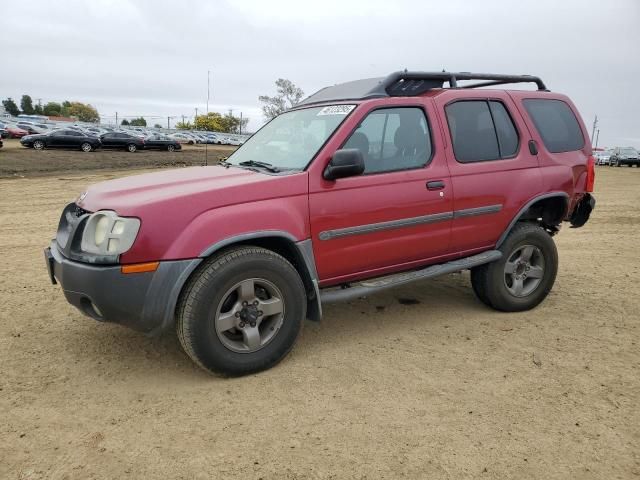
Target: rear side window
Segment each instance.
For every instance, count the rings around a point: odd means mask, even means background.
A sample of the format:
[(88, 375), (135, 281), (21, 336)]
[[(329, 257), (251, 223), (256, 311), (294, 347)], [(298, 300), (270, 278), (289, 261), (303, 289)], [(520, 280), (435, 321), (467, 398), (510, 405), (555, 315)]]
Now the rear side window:
[(579, 150), (583, 148), (585, 141), (578, 122), (574, 114), (567, 104), (561, 100), (545, 99), (525, 99), (523, 102), (526, 109), (541, 137), (548, 151), (552, 153), (558, 153)]
[(445, 108), (456, 160), (463, 163), (497, 160), (512, 157), (517, 153), (519, 145), (518, 133), (509, 114), (503, 104), (497, 101), (475, 100), (454, 102)]

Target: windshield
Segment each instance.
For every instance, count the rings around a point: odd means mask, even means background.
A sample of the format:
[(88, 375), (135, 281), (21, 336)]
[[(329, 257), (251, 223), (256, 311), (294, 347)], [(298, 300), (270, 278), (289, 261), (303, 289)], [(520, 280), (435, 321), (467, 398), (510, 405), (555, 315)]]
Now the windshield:
[(294, 110), (280, 115), (267, 124), (250, 138), (235, 152), (229, 157), (228, 162), (234, 165), (238, 165), (242, 162), (261, 162), (269, 164), (281, 169), (303, 170), (309, 163), (322, 146), (355, 107), (355, 105), (334, 105)]
[(621, 153), (626, 154), (630, 154), (634, 155), (637, 153), (635, 149), (633, 148), (622, 148), (621, 151)]

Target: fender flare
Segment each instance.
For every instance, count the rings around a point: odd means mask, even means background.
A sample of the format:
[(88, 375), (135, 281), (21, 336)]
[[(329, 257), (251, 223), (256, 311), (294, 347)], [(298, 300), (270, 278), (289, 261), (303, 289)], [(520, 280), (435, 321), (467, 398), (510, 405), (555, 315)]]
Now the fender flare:
[(563, 191), (557, 191), (544, 194), (535, 197), (528, 201), (518, 212), (511, 221), (496, 243), (496, 248), (499, 248), (506, 239), (506, 238), (515, 225), (522, 216), (532, 205), (541, 200), (549, 198), (562, 198), (565, 202), (565, 209), (562, 216), (563, 219), (566, 215), (569, 204), (569, 195)]
[(306, 272), (300, 272), (302, 275), (306, 274), (313, 287), (314, 295), (307, 299), (307, 316), (310, 320), (319, 321), (322, 317), (322, 309), (320, 297), (319, 281), (316, 267), (315, 258), (313, 253), (312, 242), (310, 238), (299, 240), (288, 232), (279, 230), (261, 230), (259, 231), (249, 232), (225, 238), (211, 245), (200, 253), (199, 258), (203, 259), (208, 257), (227, 246), (256, 239), (269, 238), (275, 237), (287, 240), (294, 248)]

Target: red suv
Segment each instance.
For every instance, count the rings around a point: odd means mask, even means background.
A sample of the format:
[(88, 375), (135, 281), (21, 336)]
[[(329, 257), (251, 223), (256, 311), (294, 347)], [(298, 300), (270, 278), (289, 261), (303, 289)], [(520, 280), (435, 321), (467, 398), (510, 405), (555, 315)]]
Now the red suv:
[[(565, 220), (577, 228), (585, 224), (593, 208), (594, 160), (585, 127), (573, 103), (566, 96), (548, 91), (538, 77), (439, 72), (404, 72), (379, 79), (361, 80), (325, 88), (268, 123), (220, 165), (158, 172), (95, 184), (64, 209), (55, 239), (44, 253), (52, 282), (60, 282), (67, 300), (93, 319), (119, 323), (154, 335), (174, 325), (186, 353), (205, 370), (236, 376), (272, 367), (290, 351), (305, 319), (320, 320), (324, 303), (351, 299), (424, 278), (470, 269), (473, 290), (483, 303), (501, 312), (533, 309), (548, 295), (556, 276), (559, 258), (552, 238)], [(510, 83), (534, 83), (537, 92), (486, 88)]]

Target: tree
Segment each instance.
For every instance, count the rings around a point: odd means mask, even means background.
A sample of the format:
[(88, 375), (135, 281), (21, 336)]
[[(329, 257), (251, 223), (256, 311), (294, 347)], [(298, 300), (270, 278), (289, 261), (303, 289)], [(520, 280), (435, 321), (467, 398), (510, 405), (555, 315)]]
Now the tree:
[(259, 101), (263, 103), (262, 108), (264, 116), (269, 120), (298, 104), (304, 95), (303, 90), (299, 88), (289, 80), (280, 78), (275, 82), (277, 89), (277, 95), (272, 97), (268, 96), (259, 96)]
[(32, 100), (30, 96), (28, 95), (23, 95), (21, 99), (21, 104), (20, 104), (22, 112), (23, 113), (29, 115), (30, 115), (34, 114), (34, 110)]
[(244, 128), (248, 122), (248, 118), (243, 118), (242, 120), (238, 117), (233, 116), (230, 111), (225, 116), (217, 112), (210, 112), (205, 115), (198, 115), (195, 120), (194, 127), (199, 130), (213, 131), (225, 133), (237, 133), (241, 124)]
[(67, 102), (63, 102), (63, 115), (71, 117), (77, 117), (79, 121), (88, 122), (98, 122), (100, 118), (98, 112), (92, 105), (88, 104), (84, 104), (80, 102)]
[(126, 119), (124, 119), (121, 121), (121, 125), (124, 126), (129, 126), (130, 124), (130, 122)]
[(14, 100), (10, 97), (2, 101), (2, 103), (5, 109), (10, 115), (15, 116), (19, 115), (20, 111), (17, 105)]
[(43, 109), (42, 105), (38, 104), (37, 103), (34, 107), (34, 113), (38, 115), (43, 115)]
[(129, 124), (132, 126), (138, 126), (145, 127), (147, 126), (147, 122), (146, 121), (143, 117), (139, 117), (139, 118), (132, 119)]
[(155, 123), (153, 128), (159, 129), (163, 128), (162, 125), (161, 125), (157, 123)]
[(175, 126), (178, 129), (185, 130), (189, 130), (193, 129), (193, 125), (189, 122), (177, 122)]
[(61, 116), (62, 110), (62, 106), (60, 103), (54, 102), (49, 102), (44, 106), (43, 111), (44, 115), (51, 116)]

